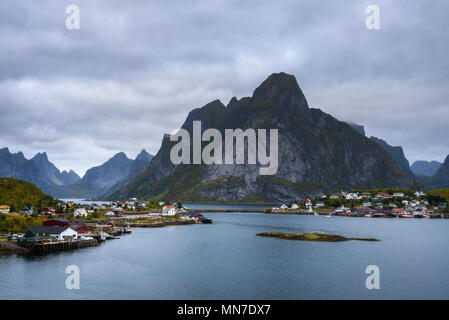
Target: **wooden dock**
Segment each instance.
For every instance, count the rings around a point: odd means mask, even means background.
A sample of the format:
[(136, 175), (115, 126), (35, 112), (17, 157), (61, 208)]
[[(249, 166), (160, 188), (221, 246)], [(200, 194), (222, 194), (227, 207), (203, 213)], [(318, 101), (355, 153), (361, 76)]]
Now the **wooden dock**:
[(62, 241), (48, 242), (28, 244), (21, 244), (21, 246), (30, 250), (35, 253), (44, 254), (61, 251), (65, 251), (75, 249), (94, 246), (98, 246), (98, 241), (94, 239), (94, 240), (69, 241)]

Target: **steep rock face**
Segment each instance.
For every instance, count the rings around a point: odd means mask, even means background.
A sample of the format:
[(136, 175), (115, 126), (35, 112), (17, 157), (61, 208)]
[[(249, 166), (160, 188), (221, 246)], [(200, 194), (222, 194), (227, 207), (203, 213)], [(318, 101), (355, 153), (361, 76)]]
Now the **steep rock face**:
[(63, 185), (63, 183), (61, 180), (61, 172), (55, 167), (53, 163), (49, 162), (46, 152), (42, 153), (38, 153), (31, 159), (36, 165), (38, 170), (39, 178), (43, 181), (48, 184)]
[(208, 128), (218, 129), (224, 137), (224, 129), (279, 129), (279, 164), (277, 174), (270, 176), (259, 176), (259, 164), (174, 165), (170, 160), (170, 149), (175, 143), (164, 137), (161, 148), (145, 172), (123, 187), (108, 198), (114, 199), (135, 196), (174, 201), (232, 201), (241, 202), (292, 201), (342, 188), (371, 187), (405, 187), (414, 188), (418, 185), (415, 180), (405, 174), (389, 153), (377, 144), (362, 135), (347, 124), (336, 119), (318, 109), (310, 109), (306, 99), (293, 76), (282, 73), (270, 75), (255, 91), (253, 96), (240, 99), (233, 98), (226, 107), (218, 100), (212, 102), (203, 107), (190, 112), (182, 127), (192, 133), (193, 120), (202, 120), (202, 131)]
[(445, 160), (444, 162), (438, 170), (436, 174), (432, 177), (431, 183), (433, 188), (437, 189), (442, 188), (449, 188), (449, 155), (448, 155)]
[(390, 145), (385, 141), (381, 139), (374, 137), (370, 137), (370, 139), (378, 144), (389, 153), (398, 164), (404, 172), (408, 175), (412, 177), (414, 177), (414, 175), (410, 168), (410, 167), (409, 163), (404, 154), (403, 150), (401, 146), (392, 146)]
[(442, 163), (435, 161), (430, 161), (432, 162), (420, 160), (416, 161), (412, 164), (411, 169), (416, 175), (428, 176), (432, 176), (436, 174), (439, 168), (441, 167)]

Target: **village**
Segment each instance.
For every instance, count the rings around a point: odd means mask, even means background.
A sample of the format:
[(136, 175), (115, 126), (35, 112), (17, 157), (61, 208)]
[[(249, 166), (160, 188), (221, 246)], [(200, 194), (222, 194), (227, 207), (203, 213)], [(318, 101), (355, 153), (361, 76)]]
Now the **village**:
[(187, 211), (181, 204), (171, 204), (163, 202), (155, 203), (149, 203), (133, 198), (127, 201), (96, 204), (95, 203), (82, 205), (71, 202), (59, 201), (57, 206), (41, 208), (38, 213), (33, 207), (27, 207), (19, 213), (10, 212), (10, 206), (0, 205), (0, 215), (8, 216), (16, 222), (18, 217), (26, 216), (26, 221), (34, 221), (29, 225), (19, 232), (14, 233), (10, 230), (17, 230), (18, 225), (8, 226), (8, 232), (0, 235), (0, 253), (21, 253), (30, 252), (42, 254), (58, 251), (85, 247), (96, 246), (107, 240), (119, 239), (121, 235), (132, 234), (132, 228), (142, 228), (163, 227), (173, 225), (202, 224), (209, 224), (213, 222), (200, 213)]
[(301, 202), (293, 203), (289, 206), (284, 204), (279, 207), (267, 208), (265, 213), (282, 214), (304, 214), (323, 215), (330, 218), (332, 215), (341, 216), (347, 216), (373, 218), (381, 217), (390, 218), (449, 218), (449, 208), (445, 199), (438, 196), (434, 196), (420, 191), (401, 190), (395, 189), (377, 190), (377, 189), (358, 192), (342, 192), (305, 200)]

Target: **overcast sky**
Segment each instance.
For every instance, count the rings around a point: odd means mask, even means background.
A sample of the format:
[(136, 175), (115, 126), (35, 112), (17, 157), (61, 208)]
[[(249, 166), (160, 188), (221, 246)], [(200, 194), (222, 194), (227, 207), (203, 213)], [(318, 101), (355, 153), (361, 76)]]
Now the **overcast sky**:
[[(59, 169), (73, 169), (82, 176), (89, 167), (101, 164), (114, 154), (122, 150), (133, 159), (142, 148), (154, 154), (158, 152), (163, 134), (179, 127), (190, 110), (218, 98), (225, 104), (234, 96), (248, 96), (270, 73), (283, 71), (295, 75), (311, 107), (318, 107), (338, 118), (364, 124), (367, 134), (385, 139), (389, 144), (402, 146), (409, 160), (443, 160), (449, 153), (449, 2), (444, 0), (423, 1), (362, 1), (358, 0), (344, 1), (241, 1), (131, 1), (107, 0), (60, 1), (2, 0), (0, 7), (0, 147), (8, 147), (13, 152), (23, 151), (28, 158), (44, 150)], [(369, 30), (365, 28), (366, 6), (376, 3), (380, 10), (380, 30)], [(80, 9), (80, 30), (67, 30), (65, 7), (75, 3)]]

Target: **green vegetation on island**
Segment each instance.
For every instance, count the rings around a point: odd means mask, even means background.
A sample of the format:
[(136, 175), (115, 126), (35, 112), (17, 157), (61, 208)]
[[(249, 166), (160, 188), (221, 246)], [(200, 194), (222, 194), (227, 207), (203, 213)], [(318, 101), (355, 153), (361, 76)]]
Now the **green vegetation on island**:
[(289, 240), (315, 241), (318, 242), (336, 242), (352, 240), (365, 241), (381, 241), (373, 238), (349, 238), (339, 235), (329, 234), (322, 232), (295, 233), (271, 232), (258, 233), (257, 236), (266, 237), (272, 237), (280, 239)]

